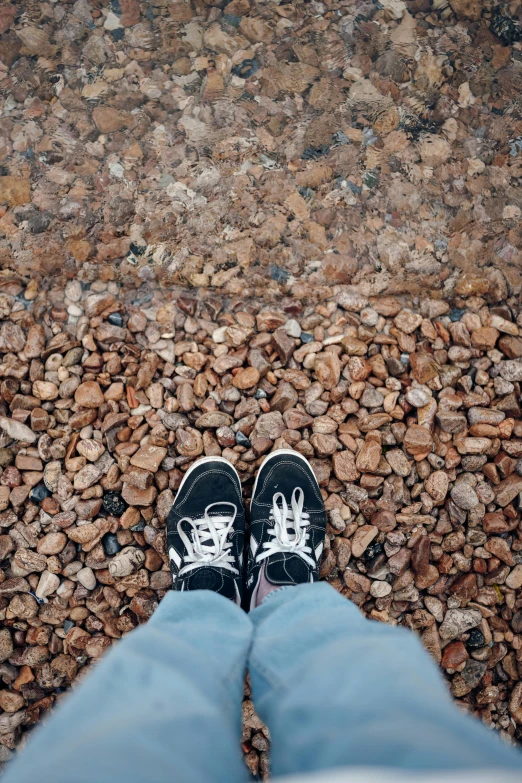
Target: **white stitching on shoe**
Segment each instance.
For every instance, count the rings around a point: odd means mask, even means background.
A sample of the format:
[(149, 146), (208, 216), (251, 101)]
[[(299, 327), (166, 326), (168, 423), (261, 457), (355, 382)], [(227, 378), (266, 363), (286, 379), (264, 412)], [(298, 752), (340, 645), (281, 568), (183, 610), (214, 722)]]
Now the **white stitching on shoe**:
[[(310, 476), (307, 474), (302, 465), (292, 462), (289, 460), (282, 460), (271, 467), (263, 481), (261, 488), (257, 490), (256, 495), (260, 496), (265, 489), (268, 483), (273, 480), (272, 477), (274, 472), (279, 471), (286, 465), (293, 467), (298, 467), (303, 473), (316, 497), (321, 503), (323, 502), (322, 497), (316, 485)], [(256, 498), (253, 498), (255, 503), (260, 506), (265, 506), (270, 504), (263, 503)]]

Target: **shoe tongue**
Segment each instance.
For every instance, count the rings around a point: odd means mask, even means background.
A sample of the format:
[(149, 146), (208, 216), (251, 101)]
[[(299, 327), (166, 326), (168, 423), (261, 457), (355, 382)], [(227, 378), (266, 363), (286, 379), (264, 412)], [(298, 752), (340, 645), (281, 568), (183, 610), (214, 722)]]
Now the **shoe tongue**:
[(265, 576), (270, 583), (283, 585), (307, 583), (309, 580), (309, 568), (302, 558), (298, 555), (291, 553), (284, 553), (283, 556), (268, 560), (265, 571)]

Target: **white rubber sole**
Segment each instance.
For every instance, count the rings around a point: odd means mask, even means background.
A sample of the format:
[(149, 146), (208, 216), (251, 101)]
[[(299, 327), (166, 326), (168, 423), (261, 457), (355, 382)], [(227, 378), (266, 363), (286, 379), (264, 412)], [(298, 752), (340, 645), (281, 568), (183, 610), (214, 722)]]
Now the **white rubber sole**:
[(266, 464), (269, 461), (277, 456), (284, 455), (290, 455), (296, 457), (300, 459), (307, 464), (307, 466), (311, 468), (308, 459), (298, 452), (294, 450), (290, 449), (280, 449), (267, 455), (263, 461), (258, 471), (254, 485), (252, 497), (254, 496), (257, 488), (257, 485), (260, 473), (262, 469)]
[(240, 489), (241, 487), (241, 481), (238, 473), (234, 466), (227, 460), (224, 457), (216, 456), (214, 457), (204, 457), (199, 459), (187, 470), (177, 491), (179, 493), (188, 479), (192, 471), (197, 467), (205, 463), (212, 462), (220, 462), (224, 463), (230, 467), (234, 472), (237, 478)]

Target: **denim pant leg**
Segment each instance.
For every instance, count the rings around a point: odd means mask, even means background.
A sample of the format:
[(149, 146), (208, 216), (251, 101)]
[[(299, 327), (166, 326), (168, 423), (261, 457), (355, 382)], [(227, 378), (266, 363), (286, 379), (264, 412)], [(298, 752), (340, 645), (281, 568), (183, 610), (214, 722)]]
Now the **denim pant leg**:
[(47, 725), (36, 729), (25, 750), (8, 767), (3, 783), (150, 783), (234, 783), (246, 780), (246, 770), (241, 756), (240, 741), (241, 709), (245, 668), (253, 630), (248, 616), (230, 600), (208, 590), (187, 593), (169, 592), (149, 622), (119, 642), (53, 714)]
[(274, 776), (347, 766), (384, 767), (402, 770), (421, 770), (507, 768), (522, 770), (522, 753), (510, 748), (479, 722), (461, 712), (452, 702), (440, 672), (414, 634), (406, 630), (367, 620), (353, 603), (344, 598), (328, 585), (319, 583), (286, 588), (269, 594), (263, 603), (250, 614), (255, 630), (249, 663), (255, 707), (270, 729), (272, 740), (272, 768)]

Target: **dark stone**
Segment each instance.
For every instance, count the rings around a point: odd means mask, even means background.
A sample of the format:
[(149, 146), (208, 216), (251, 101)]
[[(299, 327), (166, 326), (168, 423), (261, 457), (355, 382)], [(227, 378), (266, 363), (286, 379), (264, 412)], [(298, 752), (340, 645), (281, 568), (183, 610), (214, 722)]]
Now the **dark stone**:
[(102, 543), (104, 551), (107, 556), (112, 556), (119, 552), (122, 548), (117, 539), (116, 535), (110, 533), (106, 533), (102, 538)]
[(499, 9), (497, 10), (490, 24), (490, 30), (501, 40), (504, 45), (510, 45), (518, 41), (522, 40), (522, 25), (517, 21), (508, 16), (504, 16)]
[(384, 549), (381, 543), (376, 542), (367, 547), (363, 555), (364, 560), (368, 562), (377, 556), (383, 553)]
[(450, 312), (449, 317), (452, 322), (456, 322), (460, 321), (462, 317), (465, 313), (467, 309), (461, 308), (453, 308)]
[(118, 492), (113, 491), (105, 494), (104, 495), (102, 500), (103, 506), (106, 512), (111, 515), (120, 517), (125, 511), (128, 505)]
[(277, 282), (286, 283), (290, 276), (289, 272), (276, 265), (270, 265), (270, 275), (271, 279)]
[(231, 14), (224, 14), (223, 17), (223, 21), (235, 28), (238, 28), (241, 20), (241, 18), (235, 15)]
[(329, 145), (324, 144), (314, 147), (309, 147), (304, 150), (301, 156), (301, 159), (306, 160), (317, 160), (321, 157), (327, 155), (330, 149)]
[(308, 199), (308, 200), (313, 198), (315, 194), (314, 190), (309, 187), (299, 187), (298, 190), (300, 194), (305, 200)]
[(365, 186), (371, 189), (375, 188), (379, 183), (379, 175), (377, 171), (366, 171), (363, 175), (362, 181)]
[(52, 492), (43, 484), (36, 485), (30, 492), (29, 497), (32, 501), (40, 502), (44, 499), (51, 496)]
[(64, 631), (67, 633), (70, 629), (74, 627), (75, 623), (71, 620), (68, 619), (64, 621)]
[(249, 438), (240, 431), (239, 430), (236, 434), (236, 441), (237, 445), (243, 446), (247, 448), (250, 448), (250, 442)]
[(140, 532), (144, 530), (146, 526), (145, 520), (142, 517), (139, 522), (134, 526), (131, 529), (131, 531), (136, 532)]
[(123, 326), (123, 316), (119, 313), (115, 312), (110, 314), (107, 319), (111, 324), (119, 327)]
[(313, 334), (302, 332), (300, 336), (301, 343), (302, 342), (306, 344), (310, 343), (314, 341), (314, 337)]
[(254, 397), (258, 400), (267, 398), (267, 394), (263, 389), (259, 388), (258, 388), (255, 393)]
[(258, 62), (254, 59), (246, 59), (238, 65), (232, 68), (232, 74), (239, 77), (243, 79), (247, 79), (256, 73), (260, 66)]
[(479, 628), (475, 628), (470, 631), (468, 640), (466, 643), (467, 647), (472, 649), (484, 647), (485, 643), (485, 638), (483, 633)]
[(110, 31), (110, 32), (112, 39), (116, 42), (120, 41), (124, 38), (125, 34), (125, 29), (123, 28), (117, 28)]
[(468, 660), (461, 674), (462, 678), (470, 688), (475, 688), (479, 684), (487, 669), (487, 663), (474, 660)]
[(511, 624), (513, 631), (518, 634), (522, 632), (522, 611), (517, 611), (513, 617)]

